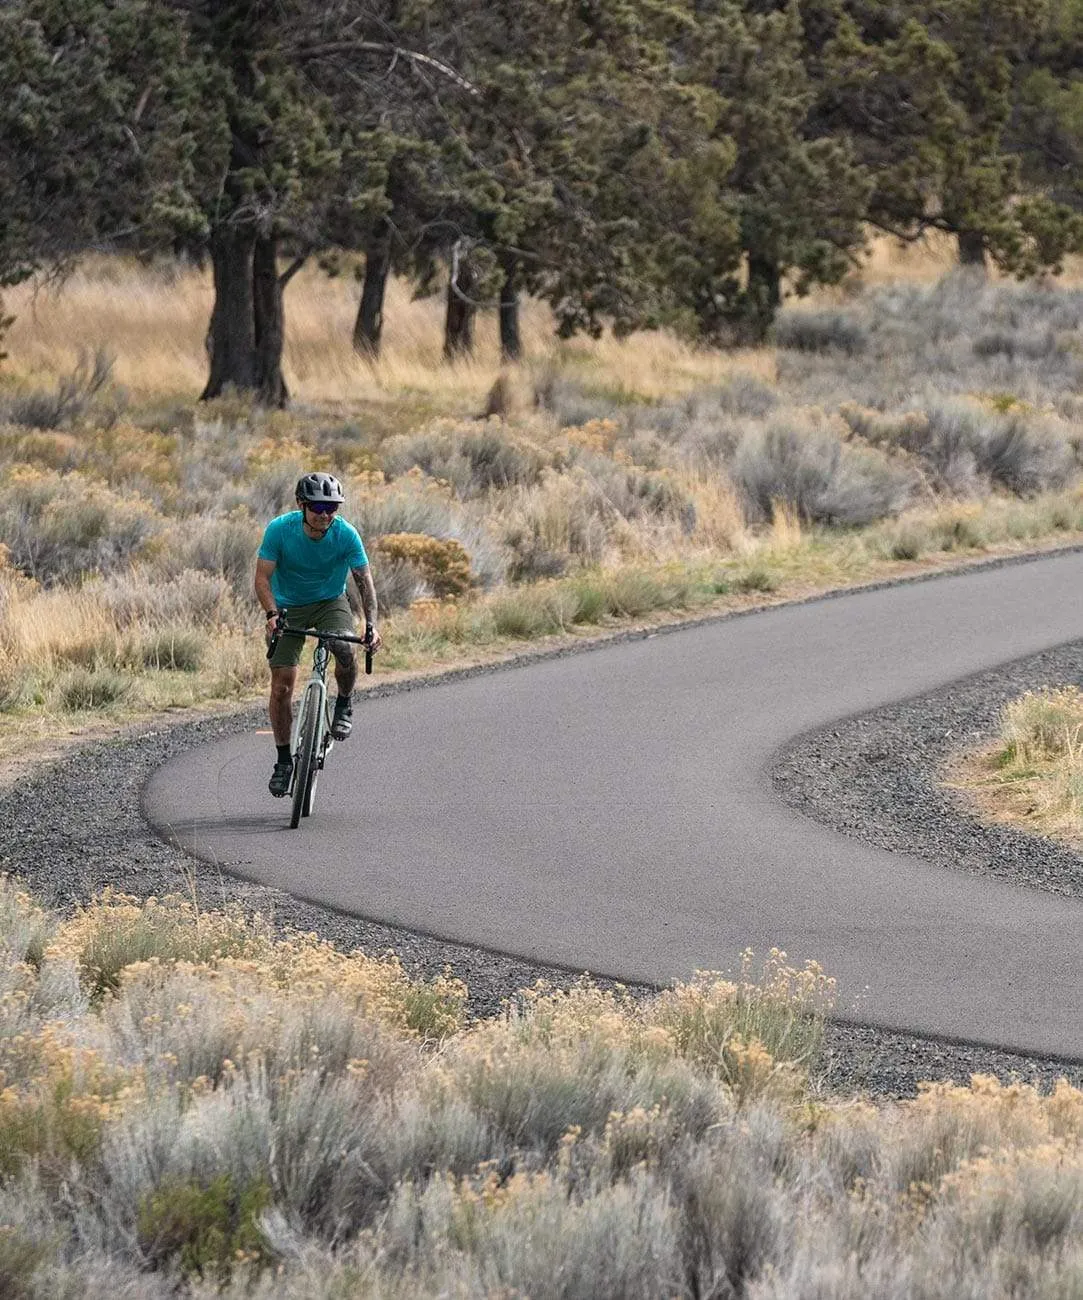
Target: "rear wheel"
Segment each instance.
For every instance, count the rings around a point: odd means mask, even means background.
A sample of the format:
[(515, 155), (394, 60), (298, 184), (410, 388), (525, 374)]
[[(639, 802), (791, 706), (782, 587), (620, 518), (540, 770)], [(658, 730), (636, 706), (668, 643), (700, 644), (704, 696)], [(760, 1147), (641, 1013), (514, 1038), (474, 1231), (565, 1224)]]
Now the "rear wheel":
[(319, 735), (319, 700), (316, 695), (306, 693), (303, 702), (303, 715), (300, 728), (298, 753), (295, 757), (295, 774), (290, 823), (291, 829), (298, 826), (302, 815), (308, 815), (311, 810), (318, 763), (317, 747)]

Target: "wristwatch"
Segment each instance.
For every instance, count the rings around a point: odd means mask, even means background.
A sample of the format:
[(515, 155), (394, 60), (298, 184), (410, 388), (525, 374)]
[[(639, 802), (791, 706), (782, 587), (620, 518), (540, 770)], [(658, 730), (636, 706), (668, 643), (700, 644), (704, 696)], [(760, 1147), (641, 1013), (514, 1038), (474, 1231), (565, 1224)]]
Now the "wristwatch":
[(277, 617), (279, 612), (277, 609), (272, 609), (265, 612), (265, 618), (269, 620), (274, 617)]

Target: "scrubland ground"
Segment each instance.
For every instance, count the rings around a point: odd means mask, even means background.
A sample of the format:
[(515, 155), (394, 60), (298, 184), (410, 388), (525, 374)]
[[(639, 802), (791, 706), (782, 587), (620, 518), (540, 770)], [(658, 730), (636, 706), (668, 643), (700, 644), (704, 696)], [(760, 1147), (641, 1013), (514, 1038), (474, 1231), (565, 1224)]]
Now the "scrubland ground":
[[(456, 979), (411, 980), (393, 958), (346, 956), (308, 936), (277, 936), (261, 919), (175, 900), (102, 899), (61, 920), (0, 884), (0, 1295), (15, 1297), (298, 1296), (687, 1297), (1071, 1297), (1083, 1294), (1083, 1094), (1063, 1082), (1049, 1093), (976, 1076), (968, 1088), (932, 1083), (915, 1100), (874, 1106), (825, 1095), (817, 1055), (832, 985), (816, 967), (792, 971), (779, 953), (731, 980), (708, 974), (649, 999), (591, 987), (523, 991), (500, 1017), (468, 1023)], [(506, 376), (495, 395), (495, 340), (483, 336), (476, 364), (442, 367), (438, 309), (394, 287), (384, 360), (365, 368), (348, 349), (355, 285), (300, 275), (289, 290), (291, 412), (266, 414), (229, 400), (197, 408), (209, 295), (204, 277), (100, 262), (53, 295), (8, 297), (19, 316), (0, 381), (0, 719), (8, 752), (66, 728), (252, 696), (265, 682), (261, 625), (249, 595), (253, 556), (265, 518), (286, 507), (301, 469), (334, 469), (371, 548), (387, 620), (381, 672), (463, 662), (519, 646), (880, 578), (990, 553), (1082, 540), (1083, 295), (1072, 289), (871, 270), (866, 289), (784, 312), (775, 348), (745, 355), (697, 351), (668, 336), (556, 343), (541, 308), (527, 310), (528, 366)]]
[(7, 1297), (364, 1297), (899, 1297), (1075, 1297), (1083, 1281), (1083, 1093), (1062, 1081), (1050, 1094), (976, 1075), (970, 1086), (928, 1085), (915, 1100), (880, 1106), (828, 1100), (817, 1089), (817, 1053), (833, 986), (814, 965), (794, 971), (779, 953), (727, 980), (709, 973), (645, 1000), (590, 985), (526, 990), (495, 1018), (464, 1024), (462, 987), (450, 976), (411, 981), (394, 959), (342, 954), (306, 935), (276, 937), (260, 918), (200, 911), (191, 901), (103, 898), (63, 920), (45, 913), (9, 882), (0, 880), (0, 1292)]
[(383, 360), (368, 367), (349, 348), (356, 283), (303, 272), (289, 287), (286, 371), (295, 395), (290, 412), (262, 413), (232, 399), (198, 406), (209, 295), (206, 274), (113, 261), (92, 262), (58, 290), (24, 288), (7, 298), (16, 317), (0, 379), (0, 700), (8, 755), (59, 733), (146, 714), (252, 697), (265, 681), (261, 628), (250, 592), (253, 556), (266, 518), (287, 507), (301, 470), (326, 467), (345, 480), (351, 516), (368, 540), (387, 626), (381, 672), (401, 672), (507, 654), (521, 645), (789, 597), (998, 552), (1055, 545), (1083, 537), (1079, 471), (1083, 408), (1083, 292), (1061, 285), (1022, 285), (892, 267), (881, 253), (867, 271), (869, 286), (783, 311), (774, 348), (732, 354), (695, 349), (666, 334), (560, 342), (537, 303), (523, 311), (529, 364), (499, 375), (492, 321), (483, 321), (476, 362), (442, 365), (439, 303), (410, 300), (403, 285), (393, 285)]

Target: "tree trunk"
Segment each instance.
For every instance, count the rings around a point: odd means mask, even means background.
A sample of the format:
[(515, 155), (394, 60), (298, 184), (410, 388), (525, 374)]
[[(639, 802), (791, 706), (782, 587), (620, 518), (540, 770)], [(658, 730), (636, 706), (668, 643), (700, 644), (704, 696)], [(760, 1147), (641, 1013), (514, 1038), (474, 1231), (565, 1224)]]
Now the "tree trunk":
[(474, 348), (474, 331), (476, 312), (476, 297), (477, 277), (467, 255), (461, 255), (456, 247), (453, 257), (447, 295), (447, 307), (445, 327), (444, 357), (448, 360), (471, 356)]
[(282, 360), (284, 340), (283, 295), (277, 267), (277, 240), (272, 236), (256, 238), (253, 253), (253, 311), (256, 364), (256, 386), (259, 403), (264, 406), (279, 408), (285, 407), (289, 396), (282, 372)]
[(957, 235), (959, 263), (963, 266), (974, 267), (984, 270), (986, 266), (985, 240), (981, 232), (970, 230), (961, 230)]
[(781, 274), (777, 263), (771, 258), (750, 253), (748, 263), (748, 282), (738, 326), (739, 342), (758, 345), (765, 341), (781, 304)]
[(513, 257), (508, 256), (502, 259), (504, 276), (500, 291), (499, 312), (500, 351), (502, 361), (513, 363), (520, 361), (522, 356), (522, 346), (520, 329), (517, 263)]
[(353, 347), (358, 353), (372, 359), (379, 357), (382, 330), (384, 301), (391, 260), (391, 226), (385, 221), (381, 220), (366, 247), (365, 270), (360, 303), (353, 333)]
[(253, 290), (253, 256), (256, 234), (247, 227), (225, 225), (215, 231), (210, 240), (215, 298), (207, 341), (210, 358), (210, 374), (200, 400), (207, 400), (220, 396), (227, 387), (249, 392), (257, 387), (257, 368)]

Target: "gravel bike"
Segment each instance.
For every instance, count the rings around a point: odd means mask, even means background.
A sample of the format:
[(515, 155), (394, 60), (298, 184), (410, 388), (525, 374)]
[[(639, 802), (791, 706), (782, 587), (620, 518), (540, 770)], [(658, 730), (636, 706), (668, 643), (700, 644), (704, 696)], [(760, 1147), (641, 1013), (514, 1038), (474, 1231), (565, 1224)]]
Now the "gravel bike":
[(331, 728), (333, 705), (326, 688), (326, 673), (331, 652), (328, 643), (338, 641), (365, 646), (365, 673), (371, 675), (373, 655), (370, 630), (363, 638), (338, 632), (327, 632), (289, 627), (285, 621), (288, 611), (282, 610), (268, 647), (267, 658), (271, 658), (282, 635), (312, 637), (317, 642), (313, 657), (313, 669), (293, 718), (290, 746), (293, 768), (290, 791), (291, 803), (290, 828), (297, 828), (302, 816), (309, 816), (314, 808), (318, 777), (334, 744)]

